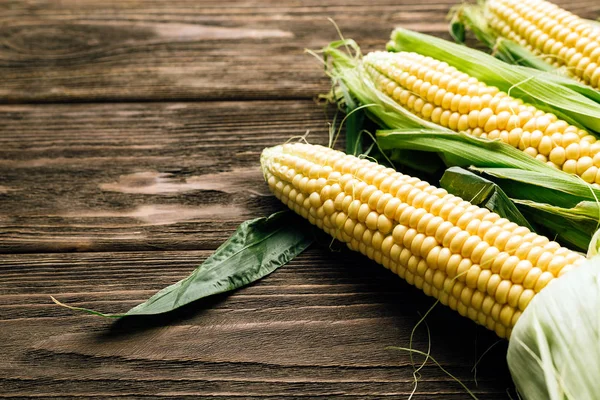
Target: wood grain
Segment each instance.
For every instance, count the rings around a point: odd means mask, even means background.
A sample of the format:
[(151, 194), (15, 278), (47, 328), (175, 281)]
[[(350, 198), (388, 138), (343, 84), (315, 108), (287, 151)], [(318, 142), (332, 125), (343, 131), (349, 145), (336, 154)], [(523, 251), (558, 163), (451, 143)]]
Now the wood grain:
[[(448, 37), (445, 16), (455, 0), (395, 1), (309, 1), (277, 0), (220, 2), (191, 0), (163, 1), (116, 0), (88, 1), (67, 0), (58, 2), (36, 1), (0, 1), (0, 69), (3, 79), (0, 89), (0, 102), (103, 101), (124, 100), (133, 101), (249, 99), (277, 99), (310, 98), (326, 90), (329, 84), (316, 60), (305, 53), (304, 49), (319, 49), (338, 36), (328, 18), (334, 19), (346, 37), (353, 37), (366, 49), (383, 47), (393, 26), (399, 26)], [(599, 17), (600, 4), (593, 0), (571, 2), (557, 1), (583, 17)]]
[[(115, 313), (124, 311), (191, 272), (246, 219), (266, 215), (283, 208), (266, 190), (257, 164), (262, 149), (310, 131), (309, 141), (326, 145), (332, 113), (313, 101), (330, 87), (319, 62), (303, 50), (320, 48), (338, 36), (328, 18), (334, 18), (346, 37), (355, 38), (365, 51), (382, 47), (395, 24), (448, 38), (445, 16), (455, 0), (387, 1), (163, 0), (0, 0), (0, 295), (0, 398), (239, 399), (406, 399), (413, 390), (413, 365), (407, 352), (392, 350), (388, 346), (409, 347), (412, 330), (433, 301), (367, 259), (320, 242), (288, 265), (248, 288), (200, 301), (168, 315), (115, 321), (73, 312), (52, 304), (50, 295), (70, 304)], [(431, 339), (431, 355), (482, 400), (516, 398), (505, 361), (507, 343), (439, 304), (414, 334), (413, 348), (426, 351)], [(469, 397), (463, 388), (430, 361), (424, 367), (413, 399), (461, 400)], [(556, 1), (582, 17), (597, 18), (600, 14), (598, 1)], [(473, 368), (480, 356), (493, 345), (477, 365), (477, 380)]]
[(335, 19), (346, 35), (359, 37), (366, 44), (376, 41), (381, 47), (389, 34), (389, 27), (401, 23), (411, 27), (442, 32), (446, 24), (424, 24), (423, 21), (441, 21), (453, 1), (446, 0), (444, 4), (391, 4), (381, 0), (368, 5), (358, 1), (346, 2), (247, 1), (243, 2), (190, 1), (70, 1), (62, 2), (0, 2), (0, 43), (0, 66), (4, 79), (0, 92), (0, 99), (9, 102), (67, 101), (152, 100), (174, 99), (182, 100), (310, 98), (327, 88), (328, 82), (316, 60), (304, 52), (305, 48), (318, 49), (338, 37), (327, 17)]
[(259, 157), (262, 149), (310, 131), (309, 140), (314, 143), (327, 144), (327, 118), (323, 107), (311, 100), (300, 101), (109, 104), (20, 105), (0, 106), (0, 178), (0, 252), (111, 251), (119, 250), (196, 249), (216, 249), (237, 225), (247, 219), (267, 215), (283, 207), (269, 192), (260, 172)]
[[(28, 396), (32, 387), (44, 386), (44, 396), (110, 397), (137, 396), (239, 397), (310, 398), (406, 398), (413, 388), (412, 365), (406, 352), (390, 350), (388, 346), (409, 346), (410, 333), (422, 314), (433, 304), (431, 300), (384, 269), (363, 258), (347, 252), (333, 252), (324, 246), (316, 246), (263, 280), (230, 296), (219, 296), (192, 304), (173, 314), (151, 318), (128, 319), (115, 322), (97, 317), (75, 313), (50, 303), (49, 294), (73, 305), (89, 307), (106, 312), (121, 312), (143, 300), (157, 290), (185, 276), (210, 253), (206, 251), (0, 255), (0, 352), (5, 359), (0, 365), (0, 397)], [(431, 336), (431, 355), (477, 394), (486, 399), (504, 399), (511, 384), (502, 356), (506, 350), (505, 341), (494, 346), (478, 365), (476, 386), (471, 368), (483, 352), (497, 341), (496, 336), (442, 306), (436, 306), (427, 321)], [(431, 363), (422, 370), (417, 398), (465, 399), (465, 391)], [(413, 348), (427, 351), (427, 331), (422, 328), (416, 330)]]

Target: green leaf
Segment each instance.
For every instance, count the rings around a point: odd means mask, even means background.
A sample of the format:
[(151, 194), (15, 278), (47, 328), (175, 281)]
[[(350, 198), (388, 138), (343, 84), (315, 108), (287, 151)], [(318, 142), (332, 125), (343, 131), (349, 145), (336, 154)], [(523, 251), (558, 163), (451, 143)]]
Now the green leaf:
[(464, 44), (465, 40), (465, 26), (464, 21), (462, 21), (456, 13), (451, 16), (449, 27), (449, 32), (453, 39), (458, 43)]
[(408, 149), (435, 152), (443, 154), (448, 166), (460, 166), (467, 167), (473, 165), (480, 167), (516, 168), (545, 173), (552, 175), (560, 174), (567, 175), (500, 141), (495, 141), (473, 137), (463, 133), (426, 129), (397, 129), (393, 130), (383, 130), (376, 133), (379, 145), (383, 150), (402, 149)]
[(346, 116), (345, 120), (346, 138), (346, 153), (355, 156), (363, 153), (362, 133), (361, 135), (364, 124), (364, 111), (361, 109), (356, 109), (360, 106), (354, 99), (343, 83), (339, 84), (342, 90), (344, 102), (346, 106)]
[[(494, 48), (498, 52), (494, 55), (506, 62), (510, 62), (514, 64), (532, 68), (542, 71), (553, 73), (557, 75), (561, 75), (562, 71), (557, 69), (553, 66), (542, 59), (534, 55), (532, 52), (518, 44), (510, 40), (502, 38), (498, 38)], [(498, 57), (498, 54), (504, 54), (506, 57)]]
[(552, 167), (500, 141), (476, 138), (463, 133), (448, 133), (423, 129), (419, 130), (406, 129), (402, 130), (386, 130), (377, 132), (378, 143), (383, 150), (395, 151), (399, 149), (435, 152), (440, 154), (448, 167), (453, 166), (469, 167), (474, 170), (498, 178), (509, 180), (500, 185), (510, 198), (528, 199), (566, 207), (571, 207), (583, 200), (594, 200), (600, 197), (600, 190), (585, 182), (581, 179)]
[(451, 23), (450, 27), (451, 35), (458, 43), (463, 44), (465, 40), (459, 40), (451, 33), (454, 28), (452, 22), (461, 24), (463, 30), (468, 29), (472, 31), (478, 40), (482, 41), (487, 47), (493, 48), (497, 37), (493, 31), (489, 26), (483, 14), (480, 6), (474, 4), (462, 3), (451, 9), (450, 13)]
[[(427, 129), (398, 129), (377, 131), (377, 140), (380, 147), (384, 150), (402, 149), (435, 152), (440, 154), (448, 167), (452, 166), (471, 167), (475, 170), (492, 176), (526, 184), (531, 193), (527, 195), (525, 187), (521, 192), (523, 198), (529, 198), (536, 195), (536, 186), (550, 190), (538, 193), (549, 196), (545, 201), (551, 198), (550, 191), (555, 191), (557, 199), (561, 199), (559, 203), (547, 201), (552, 204), (570, 207), (582, 200), (594, 200), (600, 197), (600, 190), (587, 183), (580, 178), (552, 167), (498, 140), (481, 139), (462, 133), (449, 133), (442, 131)], [(503, 189), (508, 193), (507, 189), (502, 185)], [(514, 197), (510, 192), (509, 197)]]
[(288, 262), (308, 247), (314, 241), (309, 225), (302, 221), (290, 211), (281, 211), (270, 216), (247, 221), (241, 224), (232, 236), (186, 278), (161, 290), (146, 301), (123, 314), (104, 314), (91, 310), (76, 307), (66, 306), (69, 308), (107, 317), (119, 317), (137, 315), (151, 315), (165, 313), (205, 297), (233, 290), (245, 286), (262, 278)]
[(600, 230), (599, 230), (594, 233), (594, 234), (589, 244), (587, 252), (587, 257), (590, 258), (597, 256), (599, 253), (600, 247)]
[(444, 164), (440, 158), (440, 157), (433, 153), (406, 149), (395, 149), (390, 152), (389, 159), (396, 164), (403, 165), (411, 168), (417, 171), (423, 172), (428, 175), (435, 175), (442, 172), (444, 168)]
[(525, 198), (538, 202), (548, 203), (558, 206), (570, 208), (574, 206), (583, 200), (595, 201), (600, 198), (600, 190), (577, 177), (563, 173), (555, 174), (548, 174), (544, 172), (523, 170), (511, 168), (485, 168), (471, 167), (474, 170), (496, 178), (502, 179), (507, 182), (501, 185), (510, 197)]
[(514, 204), (502, 190), (500, 187), (493, 182), (460, 167), (452, 167), (446, 170), (440, 181), (440, 185), (449, 192), (466, 200), (472, 204), (484, 207), (517, 224), (528, 228), (533, 229)]
[(572, 246), (582, 250), (588, 249), (590, 243), (590, 239), (599, 226), (600, 209), (597, 202), (584, 201), (571, 208), (558, 207), (550, 204), (539, 203), (534, 201), (513, 199), (523, 213), (532, 223), (544, 226), (556, 236), (551, 239), (553, 239), (568, 243)]

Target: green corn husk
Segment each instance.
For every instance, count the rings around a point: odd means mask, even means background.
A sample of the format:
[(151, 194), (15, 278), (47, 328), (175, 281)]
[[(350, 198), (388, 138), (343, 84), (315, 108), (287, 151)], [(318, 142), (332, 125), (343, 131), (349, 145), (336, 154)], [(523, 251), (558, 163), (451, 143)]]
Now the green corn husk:
[[(598, 312), (600, 303), (600, 256), (595, 256), (579, 267), (554, 281), (534, 297), (519, 319), (513, 330), (509, 344), (507, 358), (509, 369), (522, 399), (529, 400), (568, 400), (597, 399), (600, 391), (600, 320)], [(597, 253), (596, 244), (594, 240), (590, 253)]]
[(466, 200), (472, 204), (492, 210), (500, 216), (527, 228), (533, 229), (529, 223), (513, 203), (497, 184), (463, 168), (459, 167), (451, 167), (446, 170), (440, 181), (440, 186), (449, 192)]
[[(578, 178), (572, 175), (564, 174), (547, 174), (530, 171), (511, 168), (482, 168), (472, 167), (472, 170), (479, 172), (492, 178), (496, 181), (500, 180), (504, 182), (503, 186), (516, 198), (522, 198), (527, 197), (536, 202), (551, 203), (556, 206), (568, 208), (576, 206), (581, 201), (590, 201), (597, 202), (599, 191), (597, 187), (584, 183)], [(532, 186), (536, 187), (534, 192), (529, 192)]]
[(583, 201), (571, 208), (565, 208), (532, 201), (513, 199), (523, 214), (533, 223), (538, 225), (542, 224), (547, 227), (552, 227), (552, 231), (555, 232), (556, 239), (571, 244), (571, 247), (576, 247), (583, 250), (590, 241), (590, 237), (599, 227), (599, 218), (600, 208), (598, 203), (589, 201)]
[(539, 161), (514, 148), (499, 141), (472, 137), (463, 133), (450, 133), (424, 129), (415, 130), (409, 129), (377, 130), (377, 140), (381, 150), (406, 149), (438, 153), (448, 167), (453, 166), (470, 167), (474, 170), (491, 176), (507, 183), (503, 184), (503, 190), (512, 193), (524, 194), (526, 189), (531, 189), (531, 193), (526, 196), (534, 201), (545, 202), (552, 200), (552, 204), (563, 207), (571, 207), (584, 200), (593, 201), (600, 198), (600, 189), (583, 181), (577, 176), (568, 174)]
[[(590, 224), (579, 224), (581, 216), (575, 208), (581, 201), (596, 202), (600, 196), (600, 190), (593, 188), (579, 178), (551, 167), (502, 142), (476, 138), (459, 133), (422, 119), (404, 108), (388, 96), (377, 89), (363, 68), (358, 45), (352, 39), (332, 43), (324, 49), (324, 55), (329, 64), (328, 72), (334, 83), (334, 97), (340, 101), (349, 94), (356, 100), (357, 105), (362, 105), (368, 117), (384, 128), (392, 130), (377, 132), (377, 145), (391, 156), (392, 161), (415, 168), (413, 157), (405, 157), (410, 152), (418, 151), (437, 153), (446, 167), (457, 166), (468, 168), (492, 178), (512, 200), (538, 203), (551, 206), (532, 211), (525, 203), (520, 205), (528, 217), (534, 220), (551, 235), (576, 248), (585, 249), (595, 229)], [(452, 64), (465, 57), (467, 67), (461, 69), (472, 75), (476, 67), (481, 68), (482, 62), (476, 63), (477, 56), (491, 59), (500, 65), (498, 70), (490, 72), (493, 82), (498, 83), (503, 79), (507, 82), (533, 70), (509, 65), (483, 53), (439, 39), (405, 30), (396, 30), (393, 35), (398, 39), (395, 46), (404, 50), (416, 50)], [(557, 92), (566, 92), (584, 104), (589, 115), (596, 118), (584, 118), (579, 121), (600, 122), (600, 114), (589, 99), (574, 91), (553, 81), (538, 80), (536, 85), (520, 85), (537, 96), (537, 101), (542, 101), (544, 89), (538, 87), (543, 81)], [(341, 50), (342, 45), (351, 48), (356, 55), (351, 56)], [(434, 160), (428, 157), (424, 163)], [(480, 79), (484, 72), (479, 72)], [(563, 101), (559, 98), (555, 103)]]

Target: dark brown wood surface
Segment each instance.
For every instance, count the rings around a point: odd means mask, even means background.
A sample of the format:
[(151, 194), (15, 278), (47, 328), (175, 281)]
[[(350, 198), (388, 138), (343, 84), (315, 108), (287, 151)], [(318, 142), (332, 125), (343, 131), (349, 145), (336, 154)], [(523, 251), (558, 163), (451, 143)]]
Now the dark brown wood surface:
[[(445, 16), (454, 1), (375, 2), (309, 1), (84, 1), (0, 0), (0, 217), (0, 398), (292, 398), (405, 399), (414, 391), (413, 365), (408, 352), (389, 348), (410, 346), (411, 331), (434, 302), (417, 290), (360, 256), (317, 244), (288, 265), (252, 286), (201, 301), (166, 316), (115, 321), (73, 312), (52, 304), (50, 295), (70, 304), (110, 312), (123, 312), (164, 287), (186, 276), (245, 220), (283, 209), (264, 186), (257, 163), (261, 149), (309, 131), (310, 142), (325, 144), (333, 111), (315, 103), (316, 94), (327, 92), (329, 83), (318, 62), (303, 49), (317, 49), (338, 37), (327, 17), (334, 18), (346, 36), (356, 39), (365, 49), (381, 48), (396, 24), (447, 38)], [(414, 333), (413, 348), (427, 352), (430, 337), (431, 356), (482, 400), (516, 398), (505, 362), (506, 342), (440, 305)], [(466, 399), (468, 393), (430, 360), (421, 371), (413, 399)], [(600, 3), (588, 0), (561, 3), (584, 17), (599, 17)]]

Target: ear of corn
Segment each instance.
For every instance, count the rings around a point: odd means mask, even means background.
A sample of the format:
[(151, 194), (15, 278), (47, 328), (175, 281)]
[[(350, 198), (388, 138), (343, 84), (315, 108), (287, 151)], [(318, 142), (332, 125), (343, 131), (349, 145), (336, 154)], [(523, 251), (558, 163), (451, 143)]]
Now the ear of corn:
[(470, 76), (443, 62), (416, 53), (402, 52), (397, 53), (373, 52), (363, 58), (365, 69), (377, 88), (391, 97), (402, 106), (422, 118), (456, 131), (461, 131), (474, 136), (500, 140), (568, 173), (580, 175), (586, 182), (600, 183), (600, 142), (596, 143), (596, 138), (585, 131), (557, 118), (554, 114), (546, 113), (511, 96)]
[(516, 0), (488, 0), (485, 4), (485, 10), (488, 15), (487, 19), (490, 25), (498, 35), (515, 41), (556, 67), (566, 67), (567, 71), (587, 84), (597, 89), (600, 89), (600, 30), (596, 26), (557, 6), (547, 1), (539, 0), (520, 1)]
[(263, 173), (273, 193), (293, 210), (349, 247), (366, 255), (432, 296), (464, 315), (496, 332), (500, 337), (508, 337), (520, 315), (531, 299), (549, 283), (582, 262), (582, 256), (482, 208), (476, 206), (429, 184), (372, 162), (319, 146), (296, 143), (265, 149), (261, 157)]

